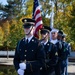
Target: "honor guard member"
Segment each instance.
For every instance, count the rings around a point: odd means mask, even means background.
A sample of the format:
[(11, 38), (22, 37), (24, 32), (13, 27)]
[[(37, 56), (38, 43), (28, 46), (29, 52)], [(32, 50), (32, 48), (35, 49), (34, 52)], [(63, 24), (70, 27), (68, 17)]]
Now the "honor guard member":
[(54, 28), (54, 29), (51, 30), (51, 41), (54, 45), (55, 44), (58, 42), (57, 35), (58, 37), (58, 32), (59, 30)]
[(29, 18), (25, 18), (21, 21), (24, 22), (24, 26), (23, 24), (25, 34), (26, 34), (25, 38), (21, 39), (17, 45), (14, 58), (14, 65), (16, 70), (18, 74), (19, 75), (40, 75), (40, 67), (44, 66), (45, 61), (45, 57), (43, 49), (43, 46), (40, 44), (39, 43), (38, 39), (33, 36), (34, 30), (35, 20)]
[(43, 69), (41, 71), (41, 75), (51, 75), (54, 70), (53, 68), (56, 64), (58, 60), (58, 55), (57, 51), (56, 46), (49, 41), (49, 37), (50, 29), (49, 27), (46, 27), (44, 28), (40, 31), (42, 39), (40, 40), (42, 40), (41, 43), (43, 43), (46, 56), (45, 62), (46, 64), (44, 68), (43, 66)]
[(60, 63), (61, 75), (65, 75), (65, 71), (66, 61), (68, 51), (67, 48), (67, 43), (62, 40), (63, 36), (63, 32), (60, 30), (58, 33), (58, 39), (61, 44), (62, 47), (61, 52), (60, 59)]
[[(61, 62), (62, 50), (62, 43), (59, 39), (58, 41), (58, 36), (60, 33), (61, 32), (57, 29), (52, 29), (51, 34), (51, 38), (52, 36), (51, 41), (52, 43), (56, 45), (58, 54), (58, 61), (54, 68), (55, 68), (55, 75), (61, 75)], [(61, 38), (62, 38), (62, 37), (61, 36)]]
[(67, 69), (68, 63), (68, 57), (70, 54), (71, 48), (70, 44), (66, 42), (66, 34), (63, 34), (62, 38), (63, 46), (63, 58), (64, 56), (61, 66), (62, 71), (61, 74), (64, 75), (68, 75)]

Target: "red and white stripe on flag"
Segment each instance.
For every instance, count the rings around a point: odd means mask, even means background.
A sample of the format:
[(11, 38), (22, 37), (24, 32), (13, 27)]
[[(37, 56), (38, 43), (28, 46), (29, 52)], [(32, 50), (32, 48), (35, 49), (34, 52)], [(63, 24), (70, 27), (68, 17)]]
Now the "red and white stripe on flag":
[(39, 38), (39, 31), (43, 26), (43, 24), (41, 14), (40, 8), (38, 4), (38, 0), (33, 0), (35, 1), (34, 4), (35, 8), (34, 6), (35, 9), (33, 15), (34, 18), (36, 22), (35, 25), (35, 29), (34, 36), (38, 38)]

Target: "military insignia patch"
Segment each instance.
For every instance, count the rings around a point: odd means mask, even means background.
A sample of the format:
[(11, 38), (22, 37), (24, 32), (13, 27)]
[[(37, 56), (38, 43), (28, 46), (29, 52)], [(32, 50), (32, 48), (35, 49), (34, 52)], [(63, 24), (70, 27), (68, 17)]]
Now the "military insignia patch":
[(34, 39), (31, 40), (34, 41)]

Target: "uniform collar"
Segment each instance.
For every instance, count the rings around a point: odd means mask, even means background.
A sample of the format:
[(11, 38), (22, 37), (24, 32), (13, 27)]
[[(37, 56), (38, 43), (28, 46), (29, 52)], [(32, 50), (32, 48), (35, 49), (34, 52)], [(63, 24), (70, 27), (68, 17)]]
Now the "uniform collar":
[(55, 40), (51, 40), (51, 43), (55, 44), (59, 41), (56, 39)]
[(46, 45), (48, 41), (48, 40), (43, 44)]
[(41, 44), (42, 42), (45, 46), (47, 44), (48, 40), (46, 42), (42, 41)]
[(25, 37), (26, 39), (27, 41), (27, 38), (29, 43), (33, 37), (33, 35), (29, 37), (30, 38)]

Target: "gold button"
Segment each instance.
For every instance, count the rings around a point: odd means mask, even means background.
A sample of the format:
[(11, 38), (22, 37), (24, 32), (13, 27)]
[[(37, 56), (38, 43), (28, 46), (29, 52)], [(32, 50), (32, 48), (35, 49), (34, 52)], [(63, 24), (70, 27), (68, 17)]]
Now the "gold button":
[(33, 49), (32, 52), (34, 51)]
[(27, 56), (25, 55), (24, 55), (25, 57)]
[(31, 40), (34, 41), (34, 39)]
[(27, 50), (24, 51), (27, 52)]

